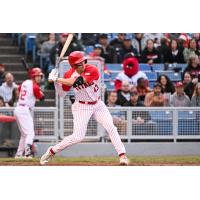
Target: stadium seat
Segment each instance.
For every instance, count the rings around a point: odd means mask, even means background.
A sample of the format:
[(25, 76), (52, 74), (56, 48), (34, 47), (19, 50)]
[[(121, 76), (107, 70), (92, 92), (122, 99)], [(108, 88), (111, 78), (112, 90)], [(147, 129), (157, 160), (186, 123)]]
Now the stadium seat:
[(152, 69), (154, 72), (159, 71), (164, 71), (164, 64), (154, 64), (152, 67)]
[(36, 37), (36, 33), (28, 33), (26, 34), (25, 47), (25, 56), (27, 56), (29, 52), (30, 53), (31, 53), (33, 58), (33, 62), (35, 61), (36, 55), (36, 43), (35, 41)]
[(183, 72), (187, 66), (187, 64), (183, 63), (185, 64), (178, 64), (177, 68), (178, 67), (179, 67), (183, 70), (180, 70)]
[(104, 81), (105, 85), (107, 90), (114, 90), (114, 82), (108, 81)]
[(90, 54), (93, 50), (95, 48), (92, 46), (87, 46), (86, 45), (85, 50), (86, 55)]
[(106, 64), (107, 69), (111, 71), (122, 71), (123, 69), (122, 64)]
[(153, 72), (147, 72), (149, 71), (145, 72), (146, 76), (147, 76), (149, 81), (156, 81), (157, 79), (157, 73)]
[(158, 76), (163, 75), (161, 74), (167, 75), (170, 79), (172, 81), (181, 81), (181, 73), (179, 72), (180, 73), (176, 73), (172, 71), (161, 71), (163, 72), (158, 72)]
[(151, 66), (147, 64), (142, 63), (138, 65), (140, 66), (139, 67), (140, 71), (151, 71)]
[(149, 81), (149, 86), (152, 90), (153, 89), (155, 82), (156, 81)]

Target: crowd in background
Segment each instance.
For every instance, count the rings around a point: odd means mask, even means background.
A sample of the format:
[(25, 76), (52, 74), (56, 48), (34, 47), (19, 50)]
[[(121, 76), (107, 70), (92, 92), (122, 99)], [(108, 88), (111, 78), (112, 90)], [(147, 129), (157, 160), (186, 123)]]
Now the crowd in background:
[[(82, 34), (75, 34), (72, 42), (69, 48), (65, 54), (67, 56), (70, 52), (78, 50), (83, 51), (87, 54), (88, 58), (100, 59), (105, 67), (105, 72), (107, 72), (106, 65), (108, 63), (122, 63), (126, 57), (126, 55), (131, 53), (133, 57), (137, 58), (139, 63), (146, 63), (153, 66), (154, 63), (166, 63), (170, 64), (179, 63), (188, 63), (183, 73), (182, 82), (173, 83), (168, 76), (164, 75), (159, 76), (152, 90), (149, 88), (148, 81), (143, 77), (138, 78), (135, 86), (124, 80), (119, 89), (115, 91), (109, 91), (106, 95), (106, 105), (131, 106), (200, 106), (200, 66), (199, 62), (200, 50), (200, 33), (167, 33), (128, 33), (108, 34), (104, 33), (100, 34), (94, 33), (84, 33)], [(57, 34), (53, 33), (43, 33), (41, 34), (36, 34), (36, 47), (37, 55), (42, 55), (42, 59), (43, 63), (41, 67), (47, 79), (48, 74), (55, 65), (56, 58), (60, 53), (65, 42), (68, 36), (68, 33)], [(1, 63), (0, 68), (0, 105), (11, 106), (15, 105), (18, 97), (17, 85), (15, 84), (13, 75), (9, 72), (5, 72), (4, 66)], [(37, 57), (35, 65), (39, 66), (40, 64), (38, 57)], [(22, 34), (22, 38), (26, 38), (26, 34)]]

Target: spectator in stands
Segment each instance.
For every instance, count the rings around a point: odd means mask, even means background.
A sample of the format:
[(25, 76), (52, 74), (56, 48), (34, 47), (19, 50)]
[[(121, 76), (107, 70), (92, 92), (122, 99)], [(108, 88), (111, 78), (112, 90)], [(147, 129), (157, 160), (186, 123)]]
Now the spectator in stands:
[(170, 101), (170, 105), (176, 107), (186, 107), (190, 106), (190, 100), (188, 96), (184, 93), (184, 87), (182, 82), (177, 82), (176, 85), (176, 91), (172, 96), (171, 94)]
[(95, 44), (94, 47), (93, 51), (88, 55), (88, 58), (94, 59), (98, 59), (104, 62), (104, 58), (102, 57), (103, 55), (103, 49), (101, 44)]
[(144, 37), (144, 34), (142, 33), (135, 33), (134, 36), (135, 34), (135, 38), (132, 39), (132, 44), (133, 48), (137, 49), (138, 55), (140, 57), (142, 53), (142, 52), (146, 45), (146, 41)]
[(48, 40), (49, 36), (49, 33), (39, 33), (37, 34), (36, 35), (36, 46), (37, 50), (40, 50), (43, 43)]
[(147, 94), (145, 98), (144, 104), (146, 105), (144, 106), (151, 107), (149, 106), (154, 107), (154, 106), (156, 107), (161, 106), (161, 107), (165, 105), (165, 99), (163, 94), (162, 93), (162, 87), (160, 83), (155, 83), (153, 91)]
[[(58, 55), (60, 55), (61, 52), (66, 40), (67, 40), (68, 34), (69, 33), (62, 33), (61, 35), (60, 33), (60, 38), (58, 43), (51, 49), (50, 56), (51, 64), (54, 65), (55, 65), (55, 62)], [(78, 40), (75, 34), (73, 38), (73, 39), (67, 51), (66, 51), (64, 56), (66, 56), (70, 54), (71, 52), (76, 51), (83, 51), (83, 47), (82, 46)]]
[(165, 55), (164, 53), (164, 62), (167, 63), (184, 63), (184, 59), (182, 49), (181, 51), (176, 40), (174, 39), (172, 40), (171, 40), (169, 48), (166, 53)]
[(200, 49), (200, 33), (193, 33), (192, 38), (194, 38), (196, 40), (197, 44), (197, 49)]
[(144, 36), (145, 39), (147, 40), (151, 39), (154, 43), (154, 45), (157, 49), (158, 46), (160, 46), (161, 42), (161, 40), (164, 36), (164, 34), (162, 33), (145, 33)]
[(101, 34), (99, 37), (99, 44), (102, 45), (102, 54), (101, 56), (105, 59), (105, 63), (117, 63), (118, 61), (117, 54), (115, 50), (112, 46), (109, 45), (108, 38), (107, 34)]
[(1, 95), (0, 97), (0, 107), (5, 107), (5, 104), (4, 99)]
[(118, 105), (122, 106), (127, 102), (130, 100), (130, 85), (128, 81), (123, 81), (121, 87), (121, 88), (122, 89), (118, 90), (117, 95), (117, 103)]
[[(143, 124), (151, 119), (149, 113), (146, 111), (133, 111), (132, 115), (133, 123), (134, 124)], [(131, 107), (144, 107), (144, 103), (143, 102), (139, 100), (139, 96), (137, 91), (135, 91), (130, 93), (130, 101), (128, 101), (128, 102), (124, 104), (124, 106)]]
[(12, 97), (8, 103), (8, 106), (13, 107), (15, 107), (18, 101), (19, 97), (19, 89), (18, 88), (14, 88), (12, 93)]
[(195, 87), (193, 95), (191, 101), (191, 106), (195, 107), (199, 107), (200, 105), (200, 83), (197, 83)]
[(146, 43), (146, 46), (142, 53), (141, 60), (142, 63), (149, 63), (147, 64), (151, 65), (155, 63), (160, 63), (161, 61), (161, 57), (159, 52), (154, 46), (154, 41), (152, 39), (148, 39)]
[(139, 57), (138, 56), (137, 48), (136, 50), (132, 45), (132, 40), (131, 42), (132, 38), (131, 37), (127, 35), (127, 37), (126, 35), (123, 41), (123, 44), (119, 52), (120, 54), (119, 62), (121, 63), (124, 59), (125, 57), (128, 53), (133, 53), (131, 54), (135, 57)]
[(198, 83), (198, 78), (196, 78), (192, 79), (190, 74), (191, 73), (187, 72), (184, 74), (183, 81), (184, 91), (189, 98), (191, 99), (194, 92), (195, 85)]
[(166, 55), (166, 54), (169, 50), (169, 42), (167, 38), (161, 38), (160, 44), (161, 45), (157, 47), (157, 49), (160, 53), (161, 57), (161, 63), (164, 63), (164, 59)]
[(9, 72), (7, 73), (6, 73), (5, 77), (5, 81), (0, 87), (0, 97), (1, 95), (4, 99), (4, 102), (7, 103), (12, 97), (12, 95), (13, 89), (18, 87), (16, 83), (14, 82), (14, 78), (12, 74)]
[(162, 74), (162, 75), (159, 76), (157, 80), (157, 82), (161, 84), (163, 94), (164, 93), (168, 93), (173, 94), (175, 92), (175, 88), (172, 82), (167, 75)]
[(55, 46), (56, 42), (56, 38), (55, 33), (50, 33), (49, 36), (48, 40), (42, 43), (41, 48), (41, 53), (50, 54), (52, 48)]
[(189, 59), (189, 60), (188, 64), (183, 73), (183, 77), (186, 72), (190, 73), (190, 74), (193, 80), (193, 78), (198, 78), (199, 73), (200, 75), (200, 70), (199, 57), (197, 55), (193, 54), (192, 54)]
[(148, 79), (145, 73), (141, 71), (139, 71), (139, 64), (137, 58), (135, 58), (132, 54), (128, 54), (127, 56), (126, 54), (125, 60), (123, 62), (123, 71), (118, 74), (115, 80), (115, 89), (118, 90), (121, 88), (121, 85), (123, 81), (128, 81), (130, 85), (137, 86), (137, 80), (141, 77), (143, 77), (146, 81), (148, 85)]
[(126, 35), (125, 33), (118, 33), (117, 38), (113, 39), (110, 43), (110, 45), (114, 47), (116, 50), (117, 51), (118, 51), (122, 48), (124, 39)]
[[(122, 113), (122, 112), (114, 110), (116, 111), (113, 111), (113, 110), (109, 113), (111, 113), (113, 120), (114, 123), (118, 130), (120, 134), (121, 135), (125, 135), (126, 133), (127, 122), (126, 122), (125, 117)], [(107, 105), (109, 107), (120, 107), (120, 105), (117, 105), (117, 93), (116, 91), (112, 91), (108, 94), (108, 98)]]
[(140, 102), (139, 93), (136, 91), (134, 91), (130, 93), (130, 100), (123, 104), (123, 106), (127, 106), (127, 107), (129, 106), (133, 107), (138, 106), (136, 107), (142, 106), (143, 108), (144, 104), (141, 100)]
[(195, 55), (200, 56), (200, 53), (197, 47), (198, 47), (197, 44), (196, 40), (195, 39), (191, 39), (189, 42), (189, 44), (188, 48), (185, 48), (183, 52), (185, 62), (188, 62), (190, 57), (192, 56), (190, 55), (197, 54)]
[(91, 46), (95, 45), (98, 41), (99, 33), (82, 33), (81, 36), (81, 40), (83, 45), (86, 46)]
[(1, 86), (5, 78), (5, 68), (3, 64), (0, 64), (0, 86)]
[(151, 92), (151, 89), (147, 86), (146, 81), (143, 77), (142, 77), (138, 79), (137, 82), (137, 86), (136, 88), (139, 96), (139, 100), (143, 102), (144, 102), (145, 97), (147, 93)]

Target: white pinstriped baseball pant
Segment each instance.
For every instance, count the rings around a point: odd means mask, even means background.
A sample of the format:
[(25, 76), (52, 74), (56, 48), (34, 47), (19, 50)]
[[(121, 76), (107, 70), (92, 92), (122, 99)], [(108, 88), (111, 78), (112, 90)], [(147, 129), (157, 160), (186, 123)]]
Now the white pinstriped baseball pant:
[(104, 102), (100, 100), (94, 105), (82, 104), (78, 102), (75, 102), (72, 106), (73, 122), (74, 126), (73, 130), (73, 134), (64, 138), (61, 142), (52, 147), (53, 152), (57, 153), (70, 146), (77, 143), (81, 142), (84, 138), (87, 130), (87, 126), (90, 118), (93, 116), (96, 120), (98, 122), (106, 129), (108, 133), (112, 143), (116, 150), (118, 154), (119, 155), (126, 152), (123, 144), (119, 135), (116, 127), (114, 126), (112, 117), (108, 109), (104, 103)]

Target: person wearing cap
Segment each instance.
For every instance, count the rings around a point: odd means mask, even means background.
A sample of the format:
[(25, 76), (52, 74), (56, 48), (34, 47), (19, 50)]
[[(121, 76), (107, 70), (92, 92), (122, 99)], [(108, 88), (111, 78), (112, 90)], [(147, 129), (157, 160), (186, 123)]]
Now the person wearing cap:
[(99, 43), (102, 47), (102, 52), (101, 56), (105, 59), (105, 63), (117, 63), (118, 61), (117, 54), (114, 48), (110, 45), (109, 46), (108, 38), (107, 34), (103, 33), (105, 34), (101, 34), (99, 37), (99, 41), (98, 41)]
[(4, 81), (5, 77), (5, 69), (4, 65), (0, 63), (0, 87)]
[(188, 96), (184, 93), (184, 86), (182, 82), (177, 82), (175, 86), (176, 91), (172, 96), (171, 94), (170, 101), (170, 106), (179, 107), (189, 107), (190, 105), (190, 100)]
[[(56, 57), (60, 55), (61, 52), (66, 41), (69, 34), (67, 33), (61, 33), (59, 39), (58, 44), (57, 42), (51, 50), (50, 55), (50, 60), (52, 65), (55, 65)], [(68, 56), (71, 52), (76, 51), (82, 51), (83, 49), (82, 45), (80, 43), (77, 38), (75, 34), (74, 35), (73, 39), (71, 43), (72, 44), (70, 44), (68, 49), (65, 53), (64, 56)]]
[(144, 102), (145, 106), (150, 107), (161, 107), (165, 105), (165, 99), (163, 94), (162, 93), (162, 87), (160, 83), (155, 83), (153, 91), (149, 93), (145, 96), (145, 100)]
[(142, 63), (146, 63), (150, 65), (154, 64), (155, 63), (160, 63), (161, 61), (161, 57), (160, 53), (154, 46), (154, 41), (152, 39), (148, 39), (146, 42), (146, 46), (144, 50), (142, 51), (141, 60)]
[(113, 39), (110, 43), (110, 45), (114, 47), (116, 49), (121, 49), (123, 45), (123, 42), (125, 38), (126, 34), (124, 33), (118, 33), (117, 36), (117, 38)]
[[(151, 118), (148, 112), (146, 111), (133, 111), (132, 114), (133, 124), (143, 124), (148, 121), (152, 119)], [(122, 106), (131, 107), (144, 107), (144, 106), (143, 102), (139, 100), (139, 96), (137, 91), (134, 91), (130, 93), (130, 101), (129, 101)]]
[(132, 53), (135, 57), (138, 57), (138, 53), (137, 49), (135, 49), (132, 45), (132, 38), (128, 35), (127, 34), (124, 38), (122, 46), (119, 52), (120, 54), (119, 62), (122, 62), (124, 59), (126, 54), (127, 55), (128, 53)]

